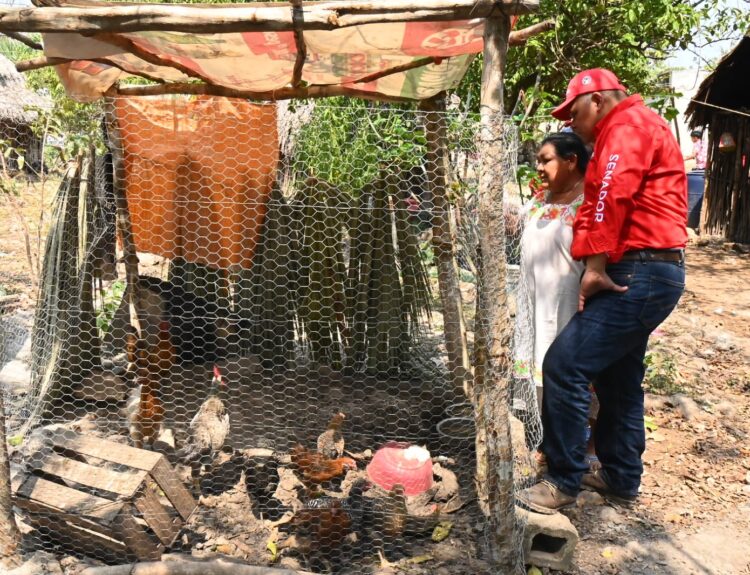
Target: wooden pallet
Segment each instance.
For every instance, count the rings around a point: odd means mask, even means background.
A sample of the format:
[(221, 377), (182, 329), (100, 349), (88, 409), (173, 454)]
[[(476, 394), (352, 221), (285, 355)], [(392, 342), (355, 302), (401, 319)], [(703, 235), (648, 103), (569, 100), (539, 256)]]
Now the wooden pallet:
[(159, 559), (163, 551), (173, 543), (183, 525), (197, 505), (191, 494), (179, 480), (174, 470), (163, 455), (98, 438), (65, 430), (51, 433), (49, 444), (31, 457), (25, 472), (13, 478), (13, 503), (26, 512), (25, 518), (30, 524), (63, 543), (67, 543), (84, 553), (101, 558), (149, 560)]

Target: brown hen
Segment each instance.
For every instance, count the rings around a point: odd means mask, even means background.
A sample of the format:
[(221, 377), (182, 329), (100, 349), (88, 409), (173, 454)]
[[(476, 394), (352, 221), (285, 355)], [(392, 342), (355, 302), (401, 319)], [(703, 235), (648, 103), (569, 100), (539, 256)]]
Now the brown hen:
[(343, 456), (345, 444), (341, 429), (346, 416), (340, 411), (332, 417), (325, 431), (318, 436), (317, 443), (317, 452), (329, 458), (338, 458)]
[(290, 452), (292, 462), (301, 474), (304, 482), (315, 484), (321, 484), (343, 475), (348, 470), (357, 468), (356, 462), (352, 459), (348, 457), (340, 457), (333, 459), (321, 454), (306, 449), (300, 445), (295, 445)]

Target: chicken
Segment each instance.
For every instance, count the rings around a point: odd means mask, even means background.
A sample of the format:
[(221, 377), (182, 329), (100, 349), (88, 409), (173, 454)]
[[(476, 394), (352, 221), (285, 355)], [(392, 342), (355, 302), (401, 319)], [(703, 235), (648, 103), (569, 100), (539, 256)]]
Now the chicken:
[(399, 541), (407, 528), (408, 517), (403, 485), (397, 483), (386, 496), (368, 499), (363, 518), (363, 529), (377, 551), (383, 569), (391, 566), (385, 555), (385, 548)]
[(318, 484), (327, 482), (346, 473), (348, 470), (357, 468), (355, 461), (348, 457), (341, 457), (332, 459), (318, 453), (310, 451), (299, 445), (295, 445), (291, 450), (291, 461), (302, 475), (303, 481), (308, 484)]
[(359, 530), (364, 513), (364, 493), (371, 485), (365, 480), (358, 480), (352, 487), (347, 498), (325, 496), (312, 499), (306, 502), (304, 507), (296, 512), (288, 527), (293, 532), (292, 536), (282, 543), (281, 548), (293, 547), (308, 560), (315, 558), (325, 563), (332, 559), (349, 533)]
[(332, 459), (342, 457), (344, 452), (345, 442), (341, 430), (342, 425), (346, 417), (341, 411), (332, 417), (325, 431), (318, 436), (317, 443), (317, 452)]
[(137, 346), (136, 359), (136, 386), (130, 395), (126, 404), (125, 411), (129, 424), (130, 436), (135, 446), (141, 448), (145, 445), (152, 446), (159, 434), (164, 417), (165, 412), (161, 397), (161, 384), (163, 379), (168, 379), (171, 368), (175, 360), (175, 353), (171, 341), (168, 322), (161, 322), (156, 345), (150, 349), (143, 349), (144, 345)]
[(219, 395), (225, 385), (222, 375), (218, 367), (214, 364), (212, 381), (208, 397), (203, 403), (192, 419), (189, 425), (189, 433), (186, 443), (177, 455), (179, 459), (190, 465), (194, 491), (200, 491), (199, 477), (202, 467), (211, 465), (216, 455), (223, 447), (228, 434), (230, 425), (229, 414), (225, 405)]
[(252, 502), (252, 514), (257, 519), (265, 519), (271, 521), (278, 521), (289, 508), (273, 497), (279, 483), (278, 464), (275, 459), (267, 457), (250, 457), (245, 459), (245, 485), (248, 495)]

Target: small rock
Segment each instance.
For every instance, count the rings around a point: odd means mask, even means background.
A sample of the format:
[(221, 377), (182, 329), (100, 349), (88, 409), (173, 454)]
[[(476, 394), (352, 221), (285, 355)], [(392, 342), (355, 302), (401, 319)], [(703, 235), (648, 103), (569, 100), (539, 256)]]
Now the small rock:
[(654, 411), (663, 409), (667, 403), (667, 399), (665, 397), (652, 394), (645, 394), (644, 401), (644, 408), (646, 413), (653, 413)]
[(745, 476), (745, 483), (749, 484), (750, 486), (750, 471), (748, 471)]
[(677, 394), (670, 398), (670, 403), (678, 408), (683, 418), (688, 421), (699, 417), (703, 414), (695, 401), (685, 395)]
[(599, 515), (601, 520), (606, 523), (610, 523), (619, 524), (624, 522), (625, 520), (616, 510), (608, 506), (604, 506), (600, 511)]
[(716, 352), (711, 348), (704, 348), (706, 349), (699, 350), (697, 353), (698, 356), (707, 359), (712, 357), (716, 355)]
[(715, 407), (718, 412), (726, 417), (730, 417), (734, 416), (736, 412), (736, 408), (734, 404), (728, 401), (720, 401)]
[(714, 340), (714, 344), (717, 349), (721, 351), (729, 351), (735, 348), (736, 346), (734, 339), (729, 333), (721, 332), (716, 334)]
[(647, 549), (637, 541), (629, 541), (625, 546), (626, 550), (630, 552), (633, 556), (637, 557), (641, 557), (647, 555), (648, 553)]
[(598, 493), (591, 491), (582, 491), (578, 496), (576, 503), (578, 507), (591, 506), (603, 505), (605, 501), (603, 497)]
[(721, 307), (720, 307), (713, 310), (713, 313), (721, 315), (724, 311), (725, 310)]
[(42, 573), (53, 575), (63, 575), (62, 568), (53, 554), (42, 551), (37, 551), (25, 562), (19, 567), (9, 571), (2, 571), (9, 575), (38, 575)]

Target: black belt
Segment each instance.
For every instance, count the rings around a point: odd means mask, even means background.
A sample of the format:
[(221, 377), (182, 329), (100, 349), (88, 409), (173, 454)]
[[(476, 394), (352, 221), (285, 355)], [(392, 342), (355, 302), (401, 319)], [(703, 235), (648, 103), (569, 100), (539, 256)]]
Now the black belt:
[(638, 261), (645, 262), (649, 261), (672, 262), (684, 262), (684, 250), (680, 249), (676, 250), (659, 250), (645, 249), (643, 250), (636, 250), (625, 252), (620, 261)]

